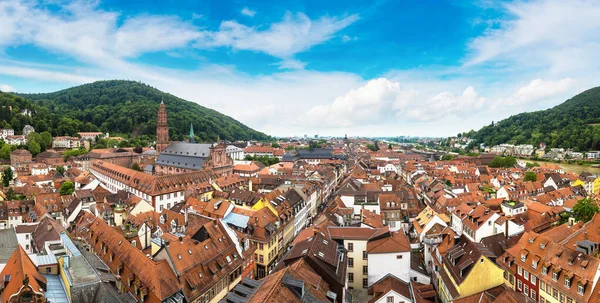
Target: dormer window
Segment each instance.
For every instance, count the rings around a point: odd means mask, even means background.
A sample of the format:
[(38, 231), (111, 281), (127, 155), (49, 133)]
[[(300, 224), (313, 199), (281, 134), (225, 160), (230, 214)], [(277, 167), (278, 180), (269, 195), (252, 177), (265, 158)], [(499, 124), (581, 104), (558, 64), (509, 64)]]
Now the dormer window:
[(583, 295), (585, 291), (584, 285), (580, 283), (578, 285), (578, 294)]
[(552, 277), (553, 280), (556, 281), (558, 280), (558, 272), (553, 272)]
[(547, 275), (548, 271), (548, 269), (545, 265), (543, 268), (542, 266), (542, 274)]
[(569, 278), (565, 277), (564, 281), (564, 285), (566, 288), (570, 288), (571, 284), (571, 280)]
[(537, 262), (536, 261), (532, 261), (532, 268), (535, 268), (533, 269), (537, 268)]
[(522, 254), (521, 257), (521, 261), (524, 262), (526, 261), (526, 255)]

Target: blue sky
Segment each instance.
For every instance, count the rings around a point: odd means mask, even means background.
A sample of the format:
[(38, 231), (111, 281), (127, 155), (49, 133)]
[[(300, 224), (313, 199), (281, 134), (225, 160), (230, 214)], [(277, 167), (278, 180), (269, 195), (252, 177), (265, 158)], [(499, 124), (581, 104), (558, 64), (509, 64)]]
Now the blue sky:
[(600, 4), (589, 1), (443, 1), (165, 1), (119, 1), (3, 0), (0, 4), (0, 91), (48, 92), (102, 79), (127, 79), (141, 81), (178, 96), (218, 110), (268, 134), (280, 136), (304, 134), (382, 136), (406, 135), (445, 136), (477, 128), (519, 112), (548, 108), (581, 91), (597, 85), (599, 63), (595, 58), (600, 48)]

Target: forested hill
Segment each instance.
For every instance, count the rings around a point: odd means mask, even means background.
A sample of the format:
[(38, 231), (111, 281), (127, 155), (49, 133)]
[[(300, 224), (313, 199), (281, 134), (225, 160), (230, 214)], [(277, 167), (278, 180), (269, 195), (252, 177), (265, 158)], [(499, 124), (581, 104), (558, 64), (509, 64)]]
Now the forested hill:
[[(97, 131), (108, 132), (112, 134), (132, 134), (136, 136), (148, 135), (154, 138), (157, 119), (157, 112), (159, 104), (163, 99), (167, 109), (171, 140), (184, 140), (189, 134), (190, 122), (193, 126), (194, 132), (200, 141), (214, 141), (218, 138), (229, 140), (267, 140), (268, 136), (252, 129), (230, 117), (192, 102), (184, 100), (144, 84), (132, 81), (111, 80), (91, 83), (51, 93), (35, 94), (19, 94), (18, 101), (31, 106), (34, 111), (31, 121), (37, 132), (48, 131), (55, 135), (71, 135), (78, 131)], [(13, 126), (18, 133), (22, 128), (21, 123)], [(8, 94), (4, 94), (4, 99), (9, 99)], [(26, 101), (31, 100), (32, 106)]]
[(512, 116), (497, 123), (486, 126), (478, 131), (464, 134), (470, 138), (476, 139), (478, 143), (483, 143), (487, 146), (491, 146), (504, 143), (519, 144), (531, 144), (535, 146), (542, 142), (551, 147), (572, 148), (579, 151), (600, 150), (600, 86), (583, 92), (575, 96), (561, 104), (546, 110), (519, 114)]

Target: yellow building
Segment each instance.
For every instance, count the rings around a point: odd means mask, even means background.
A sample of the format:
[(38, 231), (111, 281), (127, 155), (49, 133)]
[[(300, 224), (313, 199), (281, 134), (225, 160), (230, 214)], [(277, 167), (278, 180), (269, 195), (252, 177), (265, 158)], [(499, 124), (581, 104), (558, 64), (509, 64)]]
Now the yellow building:
[(250, 219), (248, 223), (248, 227), (251, 233), (250, 238), (257, 248), (254, 257), (256, 264), (256, 277), (259, 279), (265, 277), (275, 266), (280, 252), (285, 252), (287, 245), (286, 240), (292, 242), (294, 234), (293, 229), (293, 217), (290, 210), (283, 207), (277, 209), (277, 215), (271, 211), (271, 207), (264, 207), (255, 212)]
[(487, 257), (493, 254), (483, 246), (477, 243), (473, 243), (464, 236), (461, 236), (459, 242), (447, 252), (446, 256), (443, 257), (443, 266), (439, 274), (438, 287), (438, 293), (443, 303), (451, 302), (457, 299), (469, 296), (503, 284), (504, 282), (504, 270), (499, 267)]

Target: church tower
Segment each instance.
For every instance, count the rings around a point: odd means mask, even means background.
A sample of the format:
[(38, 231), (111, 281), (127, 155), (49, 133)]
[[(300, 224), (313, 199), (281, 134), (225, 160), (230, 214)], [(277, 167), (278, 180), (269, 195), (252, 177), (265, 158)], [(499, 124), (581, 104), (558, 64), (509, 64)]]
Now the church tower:
[(169, 131), (167, 121), (167, 113), (165, 105), (162, 100), (158, 112), (158, 118), (156, 132), (156, 149), (159, 154), (161, 152), (168, 147), (169, 143)]

